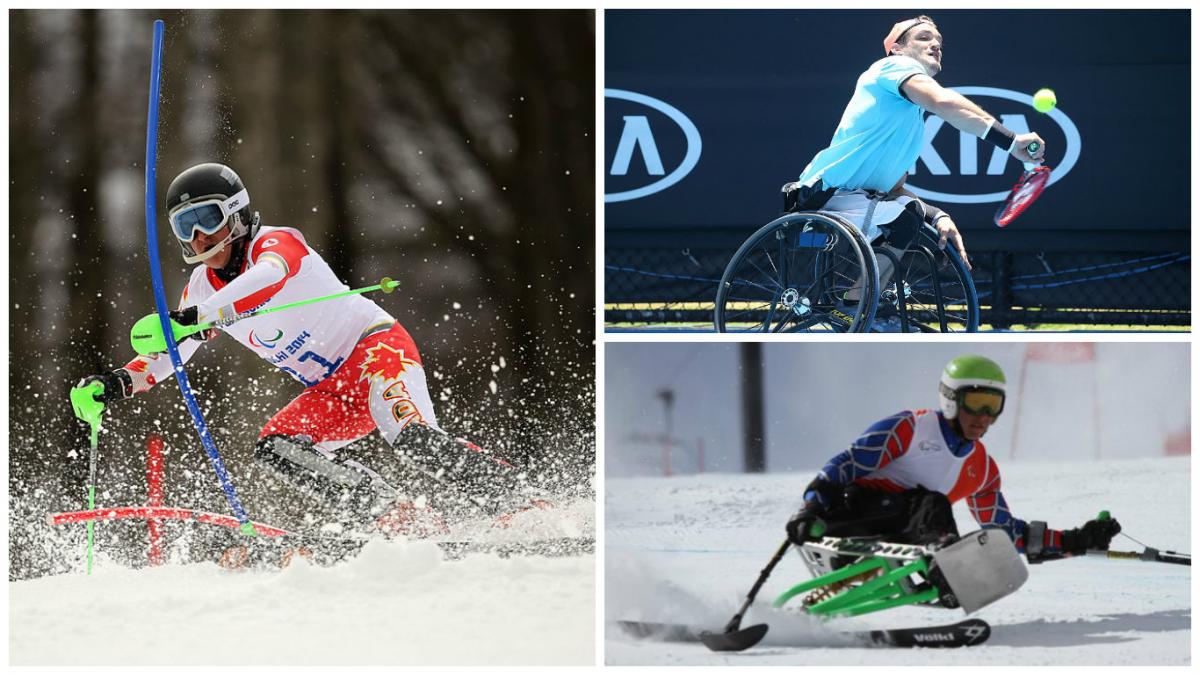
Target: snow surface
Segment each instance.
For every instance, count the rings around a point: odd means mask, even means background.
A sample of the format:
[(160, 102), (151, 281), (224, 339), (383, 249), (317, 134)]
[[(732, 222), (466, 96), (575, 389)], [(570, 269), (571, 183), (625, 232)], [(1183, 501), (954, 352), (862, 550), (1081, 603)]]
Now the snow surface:
[[(317, 567), (300, 560), (278, 572), (228, 572), (211, 563), (130, 569), (99, 559), (91, 577), (79, 573), (9, 583), (9, 659), (11, 665), (430, 665), (593, 665), (595, 658), (595, 555), (562, 558), (512, 557), (478, 554), (448, 562), (432, 542), (371, 541), (357, 557), (332, 567)], [(509, 530), (496, 531), (495, 542), (554, 536), (594, 536), (594, 500), (584, 499), (554, 510), (519, 515)]]
[[(672, 478), (609, 479), (606, 486), (605, 603), (605, 664), (621, 665), (1189, 665), (1191, 629), (1190, 568), (1176, 565), (1091, 558), (1063, 560), (1030, 566), (1030, 578), (1020, 590), (975, 614), (992, 625), (992, 636), (985, 645), (957, 650), (868, 648), (847, 644), (832, 632), (841, 629), (921, 626), (956, 622), (965, 616), (961, 610), (907, 607), (823, 624), (789, 609), (771, 610), (770, 601), (788, 587), (810, 577), (799, 558), (791, 552), (776, 568), (743, 621), (742, 627), (766, 621), (772, 628), (762, 643), (745, 653), (717, 654), (698, 644), (638, 641), (614, 626), (616, 620), (664, 621), (720, 629), (738, 608), (760, 572), (784, 538), (784, 527), (812, 473), (753, 475), (706, 474)], [(1017, 518), (1046, 520), (1053, 529), (1076, 527), (1106, 508), (1121, 522), (1124, 532), (1157, 549), (1190, 552), (1190, 457), (1087, 462), (1002, 464), (1003, 491)], [(960, 532), (976, 529), (963, 501), (954, 506)], [(1137, 544), (1118, 534), (1113, 550), (1141, 550)]]

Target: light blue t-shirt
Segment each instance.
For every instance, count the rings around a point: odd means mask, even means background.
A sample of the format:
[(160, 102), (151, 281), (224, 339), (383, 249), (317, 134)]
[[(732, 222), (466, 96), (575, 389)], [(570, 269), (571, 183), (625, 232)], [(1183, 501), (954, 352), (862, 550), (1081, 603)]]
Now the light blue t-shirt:
[(899, 86), (914, 74), (928, 74), (916, 60), (906, 56), (888, 56), (872, 64), (858, 79), (855, 90), (828, 147), (815, 156), (800, 176), (800, 183), (810, 187), (820, 178), (826, 188), (891, 190), (917, 159), (923, 139), (923, 109), (902, 96)]

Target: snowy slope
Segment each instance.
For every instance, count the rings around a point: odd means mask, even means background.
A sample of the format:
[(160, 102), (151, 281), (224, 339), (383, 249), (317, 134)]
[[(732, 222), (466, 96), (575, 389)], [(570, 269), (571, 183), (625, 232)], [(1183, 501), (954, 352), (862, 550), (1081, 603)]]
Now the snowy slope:
[[(460, 561), (446, 561), (432, 542), (379, 542), (369, 543), (358, 557), (329, 568), (311, 566), (302, 560), (279, 572), (227, 572), (210, 563), (130, 570), (101, 560), (91, 577), (76, 573), (9, 583), (9, 658), (12, 665), (58, 664), (63, 665), (386, 665), (409, 664), (507, 665), (589, 665), (595, 662), (595, 555), (562, 558), (501, 558), (487, 554), (470, 555)], [(581, 500), (567, 508), (537, 513), (495, 537), (497, 541), (515, 540), (520, 530), (543, 536), (594, 536), (594, 500)]]
[[(717, 475), (609, 480), (606, 487), (605, 662), (611, 665), (835, 665), (1079, 665), (1190, 664), (1190, 567), (1090, 558), (1058, 561), (1030, 567), (1030, 580), (1016, 593), (976, 613), (994, 627), (987, 645), (961, 650), (897, 650), (838, 645), (830, 629), (792, 611), (770, 609), (770, 600), (809, 575), (793, 552), (777, 566), (742, 625), (767, 621), (772, 629), (760, 646), (739, 654), (715, 654), (696, 644), (673, 644), (637, 641), (622, 634), (611, 622), (622, 619), (690, 623), (717, 629), (726, 623), (784, 537), (783, 527), (812, 474)], [(1011, 462), (1001, 466), (1005, 495), (1017, 518), (1046, 520), (1054, 528), (1074, 527), (1108, 508), (1128, 534), (1158, 548), (1190, 552), (1190, 457), (1049, 464)], [(953, 622), (963, 617), (961, 610), (907, 607), (837, 622), (839, 628), (917, 626)], [(961, 532), (976, 529), (963, 503), (954, 506)], [(1140, 547), (1119, 535), (1112, 548), (1129, 551)]]

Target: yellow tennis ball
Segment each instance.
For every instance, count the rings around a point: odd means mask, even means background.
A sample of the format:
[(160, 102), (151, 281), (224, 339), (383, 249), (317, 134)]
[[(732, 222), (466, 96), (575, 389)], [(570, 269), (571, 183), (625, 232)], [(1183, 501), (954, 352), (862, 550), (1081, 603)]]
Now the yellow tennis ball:
[(1057, 101), (1055, 93), (1050, 88), (1042, 88), (1035, 93), (1033, 97), (1033, 107), (1039, 112), (1046, 113), (1055, 108)]

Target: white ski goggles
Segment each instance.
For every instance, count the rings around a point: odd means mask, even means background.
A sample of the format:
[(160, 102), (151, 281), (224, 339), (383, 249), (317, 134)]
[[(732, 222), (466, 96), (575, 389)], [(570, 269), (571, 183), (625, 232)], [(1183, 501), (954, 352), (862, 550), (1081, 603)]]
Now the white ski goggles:
[(169, 218), (175, 235), (180, 241), (191, 242), (198, 231), (210, 236), (226, 225), (232, 215), (249, 204), (248, 192), (243, 190), (226, 199), (212, 199), (189, 203), (170, 213)]

